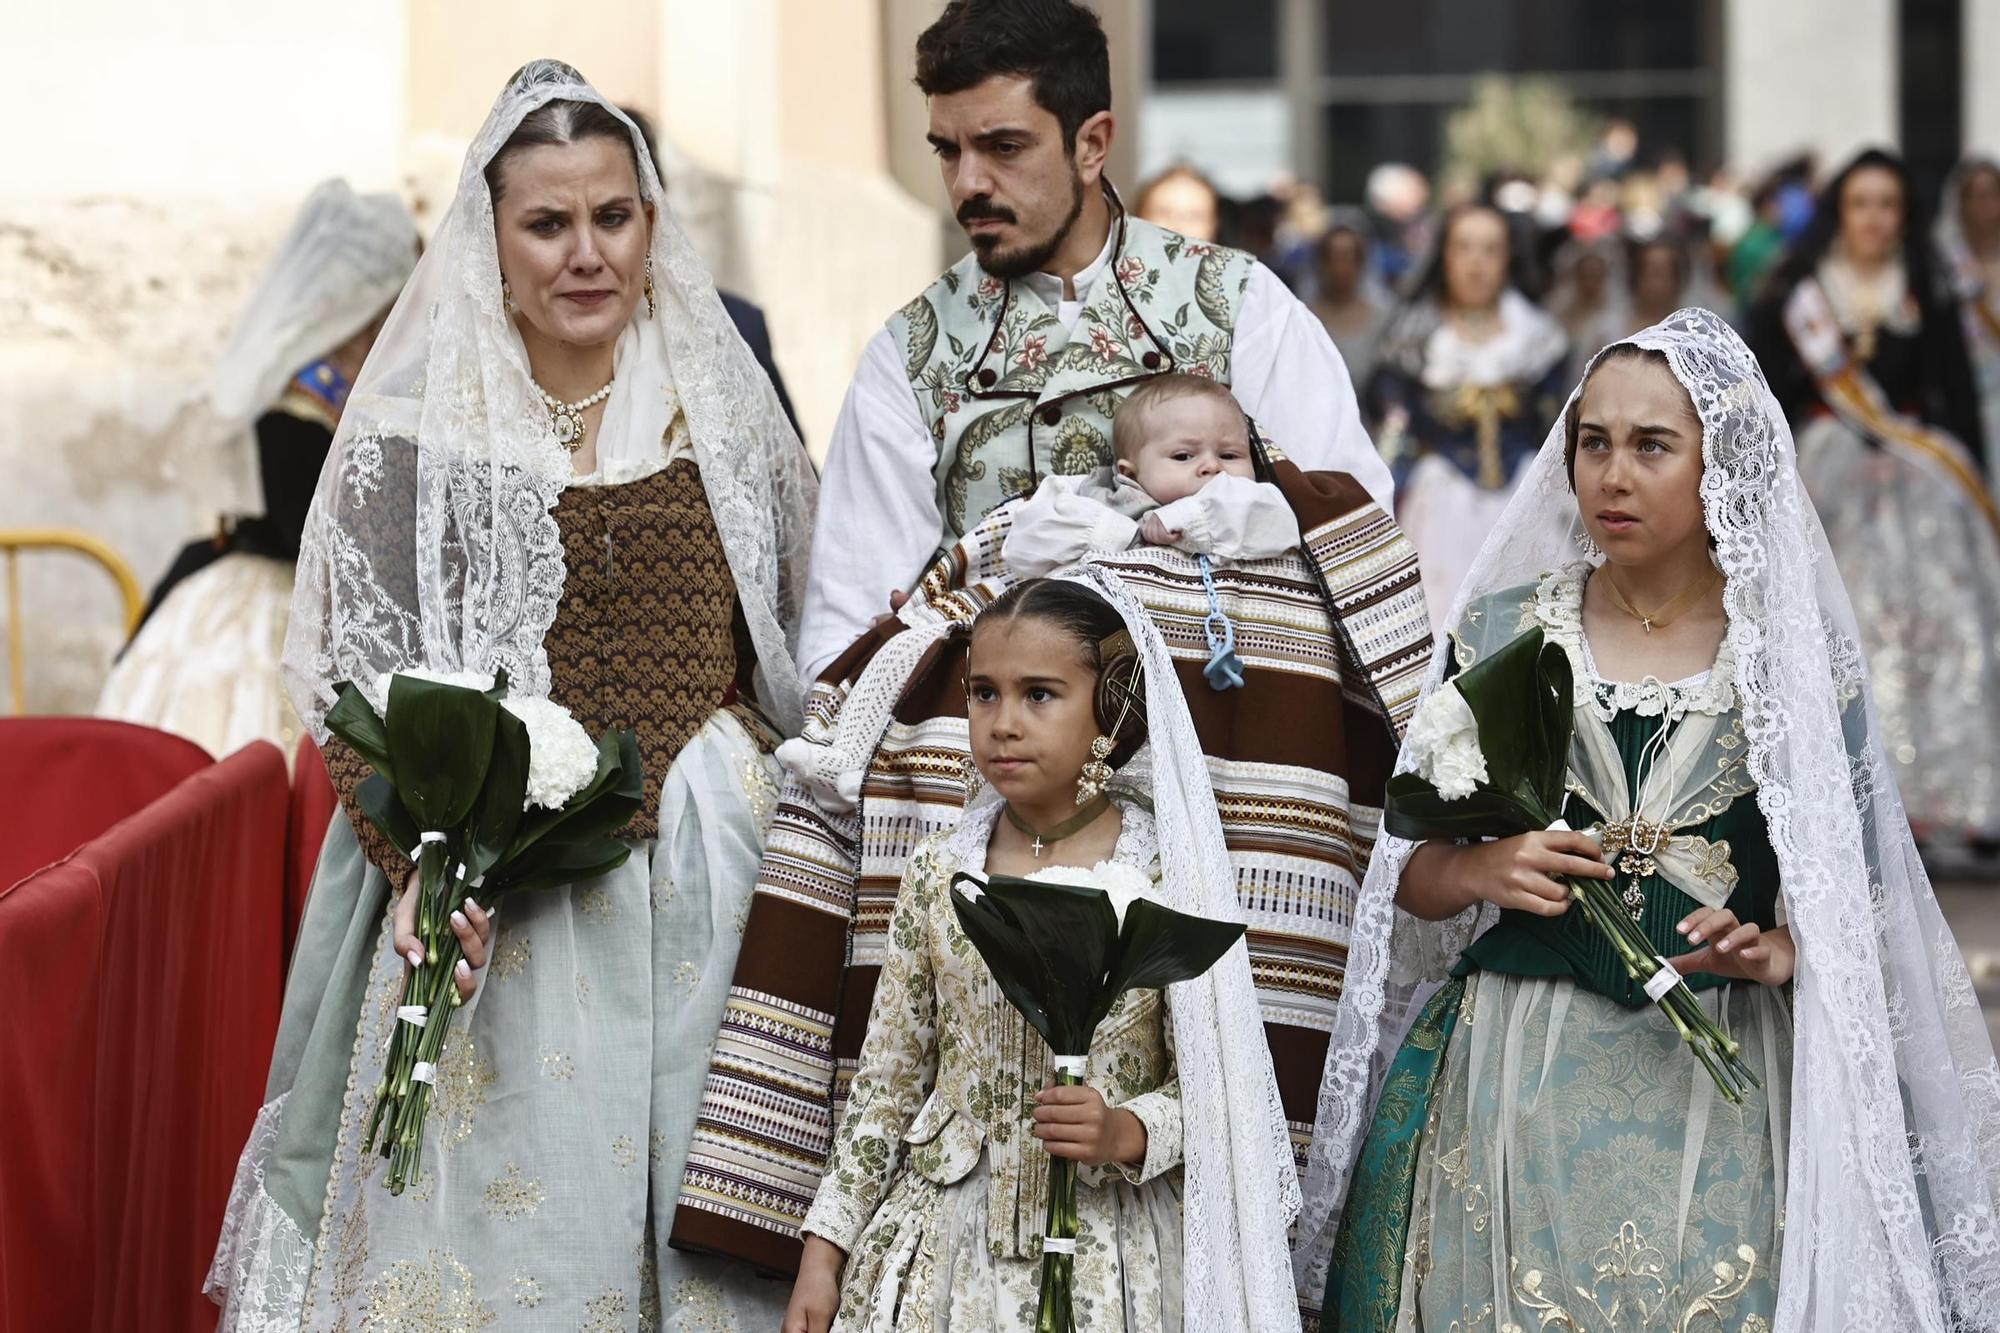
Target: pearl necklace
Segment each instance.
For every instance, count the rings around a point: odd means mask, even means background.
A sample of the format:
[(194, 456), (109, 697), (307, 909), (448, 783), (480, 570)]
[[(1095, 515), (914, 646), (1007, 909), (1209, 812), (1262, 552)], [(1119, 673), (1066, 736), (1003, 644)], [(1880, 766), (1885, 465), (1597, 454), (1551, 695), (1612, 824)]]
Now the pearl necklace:
[(531, 381), (548, 410), (552, 429), (559, 443), (573, 455), (580, 450), (586, 437), (582, 413), (607, 398), (615, 380), (615, 374), (599, 390), (573, 403), (563, 403), (537, 382)]

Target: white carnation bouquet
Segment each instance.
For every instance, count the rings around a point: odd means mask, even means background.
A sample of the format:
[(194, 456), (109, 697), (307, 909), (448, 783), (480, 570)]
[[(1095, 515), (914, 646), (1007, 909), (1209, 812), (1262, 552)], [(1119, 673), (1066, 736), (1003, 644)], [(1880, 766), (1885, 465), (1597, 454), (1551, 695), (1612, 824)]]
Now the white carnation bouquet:
[(489, 908), (503, 894), (593, 879), (623, 863), (631, 849), (612, 835), (641, 809), (643, 777), (636, 736), (628, 729), (593, 741), (568, 710), (546, 699), (510, 696), (505, 676), (409, 670), (379, 677), (366, 690), (343, 681), (326, 725), (375, 770), (357, 790), (357, 803), (372, 825), (411, 856), (418, 869), (417, 931), (425, 958), (407, 980), (366, 1140), (389, 1158), (388, 1188), (396, 1195), (419, 1173), (424, 1121), (446, 1032), (459, 998), (452, 976), (462, 951), (448, 920), (456, 904), (471, 896)]

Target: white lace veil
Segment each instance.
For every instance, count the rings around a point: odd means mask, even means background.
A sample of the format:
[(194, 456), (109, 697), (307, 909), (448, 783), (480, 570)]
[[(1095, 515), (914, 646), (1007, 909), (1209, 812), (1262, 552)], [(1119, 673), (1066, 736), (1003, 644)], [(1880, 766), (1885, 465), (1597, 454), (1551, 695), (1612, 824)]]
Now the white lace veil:
[[(1170, 1006), (1182, 1103), (1185, 1180), (1183, 1201), (1184, 1323), (1188, 1329), (1278, 1332), (1299, 1327), (1284, 1239), (1301, 1203), (1295, 1164), (1246, 951), (1239, 945), (1203, 977), (1170, 988)], [(1126, 771), (1149, 773), (1140, 783), (1151, 794), (1161, 861), (1163, 902), (1178, 910), (1222, 920), (1242, 920), (1243, 914), (1203, 752), (1171, 658), (1158, 629), (1135, 596), (1111, 572), (1089, 565), (1071, 576), (1088, 582), (1120, 613), (1140, 652), (1146, 687), (1147, 745)]]
[[(516, 690), (545, 696), (551, 680), (543, 640), (560, 600), (566, 575), (562, 539), (550, 511), (572, 479), (570, 456), (557, 442), (533, 385), (524, 346), (503, 305), (487, 165), (528, 113), (555, 99), (598, 103), (625, 117), (568, 65), (541, 59), (522, 68), (502, 92), (465, 158), (455, 199), (382, 332), (347, 403), (306, 527), (284, 664), (293, 704), (322, 742), (334, 684), (413, 665), (442, 670), (505, 668)], [(803, 692), (792, 653), (818, 483), (770, 385), (721, 306), (710, 276), (673, 217), (644, 141), (626, 120), (640, 164), (640, 192), (656, 206), (650, 246), (657, 314), (642, 301), (617, 346), (614, 385), (598, 434), (600, 476), (611, 482), (639, 479), (665, 464), (663, 437), (677, 396), (756, 654), (758, 702), (789, 733), (797, 730)]]
[[(2000, 1069), (1966, 970), (1919, 861), (1878, 733), (1849, 601), (1798, 475), (1791, 432), (1752, 354), (1720, 317), (1689, 308), (1627, 341), (1663, 352), (1703, 421), (1702, 502), (1721, 571), (1751, 768), (1774, 847), (1799, 955), (1793, 1004), (1796, 1044), (1777, 1329), (1992, 1329), (2000, 1326)], [(1384, 835), (1376, 847), (1357, 907), (1341, 1004), (1325, 1070), (1295, 1256), (1301, 1289), (1319, 1297), (1343, 1200), (1387, 1054), (1399, 1039), (1412, 987), (1440, 978), (1474, 931), (1474, 909), (1449, 922), (1423, 923), (1397, 910), (1392, 897), (1413, 844)], [(1476, 599), (1525, 583), (1575, 557), (1575, 512), (1558, 421), (1460, 592), (1452, 622)]]

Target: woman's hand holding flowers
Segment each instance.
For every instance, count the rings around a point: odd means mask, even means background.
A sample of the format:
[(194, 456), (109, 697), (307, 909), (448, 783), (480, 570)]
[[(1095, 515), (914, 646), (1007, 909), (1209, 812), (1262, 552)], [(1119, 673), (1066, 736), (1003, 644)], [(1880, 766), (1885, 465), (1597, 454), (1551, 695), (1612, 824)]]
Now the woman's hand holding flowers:
[(1596, 840), (1580, 832), (1552, 830), (1463, 845), (1440, 841), (1427, 841), (1409, 857), (1398, 893), (1398, 903), (1411, 914), (1429, 920), (1446, 920), (1479, 901), (1489, 901), (1500, 907), (1552, 918), (1569, 911), (1572, 896), (1563, 876), (1610, 880), (1614, 874)]
[[(450, 922), (464, 955), (454, 970), (453, 980), (461, 1001), (470, 999), (476, 987), (475, 973), (485, 964), (491, 929), (489, 914), (468, 897), (461, 908), (451, 914)], [(417, 932), (419, 874), (413, 869), (397, 902), (394, 920), (394, 948), (411, 968), (423, 959), (423, 947)]]
[(1087, 1085), (1066, 1086), (1050, 1085), (1037, 1094), (1033, 1133), (1050, 1155), (1093, 1166), (1119, 1164), (1138, 1167), (1145, 1159), (1149, 1139), (1143, 1122), (1130, 1111), (1108, 1107), (1099, 1091)]

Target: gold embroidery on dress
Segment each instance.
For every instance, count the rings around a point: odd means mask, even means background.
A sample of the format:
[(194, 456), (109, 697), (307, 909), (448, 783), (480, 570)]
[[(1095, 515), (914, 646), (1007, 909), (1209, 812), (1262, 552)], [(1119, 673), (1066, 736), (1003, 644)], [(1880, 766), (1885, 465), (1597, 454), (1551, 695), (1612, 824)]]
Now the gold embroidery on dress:
[(654, 881), (651, 890), (652, 910), (656, 913), (664, 912), (677, 896), (677, 887), (670, 877), (664, 876)]
[(427, 1203), (433, 1200), (437, 1185), (437, 1177), (426, 1168), (411, 1187), (409, 1196), (414, 1203)]
[(685, 960), (676, 964), (672, 974), (672, 985), (684, 994), (691, 994), (700, 982), (700, 969), (697, 964)]
[(479, 1299), (473, 1273), (448, 1250), (432, 1249), (425, 1264), (403, 1259), (392, 1265), (368, 1285), (368, 1326), (372, 1333), (470, 1333), (497, 1323), (498, 1314)]
[(628, 1168), (636, 1163), (638, 1156), (637, 1146), (629, 1135), (621, 1135), (611, 1141), (610, 1152), (613, 1161), (621, 1169)]
[(571, 1079), (574, 1074), (574, 1062), (569, 1054), (554, 1047), (545, 1045), (541, 1050), (539, 1060), (543, 1075), (551, 1080), (564, 1081)]
[(623, 1289), (607, 1288), (604, 1292), (585, 1303), (586, 1318), (578, 1333), (625, 1333), (625, 1317), (631, 1313), (630, 1297)]
[(763, 756), (756, 755), (744, 760), (743, 787), (753, 818), (761, 825), (768, 821), (778, 804), (779, 789), (767, 770)]
[(488, 1215), (500, 1220), (512, 1221), (533, 1215), (546, 1197), (541, 1180), (527, 1178), (516, 1163), (507, 1162), (501, 1175), (488, 1184), (482, 1197), (482, 1206)]
[(575, 986), (578, 1004), (588, 1004), (591, 996), (591, 985), (588, 977), (580, 972), (575, 975)]
[(482, 1055), (469, 1031), (459, 1029), (447, 1036), (439, 1064), (434, 1107), (439, 1145), (447, 1152), (453, 1151), (471, 1136), (478, 1108), (486, 1103), (488, 1091), (498, 1079), (493, 1063)]
[(523, 1309), (533, 1309), (541, 1303), (542, 1295), (539, 1281), (531, 1276), (517, 1273), (512, 1280), (512, 1293), (515, 1304)]
[(601, 886), (584, 890), (577, 894), (577, 909), (584, 917), (599, 920), (609, 920), (615, 913), (615, 908), (609, 891)]
[[(1754, 1247), (1737, 1245), (1734, 1262), (1723, 1258), (1712, 1265), (1713, 1285), (1674, 1311), (1684, 1296), (1682, 1288), (1666, 1283), (1668, 1265), (1663, 1252), (1644, 1238), (1636, 1223), (1628, 1219), (1621, 1224), (1617, 1235), (1593, 1255), (1593, 1291), (1576, 1285), (1569, 1292), (1587, 1303), (1571, 1309), (1560, 1303), (1560, 1280), (1536, 1267), (1522, 1271), (1518, 1258), (1509, 1260), (1516, 1299), (1540, 1315), (1536, 1329), (1580, 1333), (1627, 1328), (1670, 1329), (1680, 1333), (1701, 1333), (1724, 1326), (1728, 1307), (1741, 1297), (1752, 1282), (1758, 1263)], [(1741, 1326), (1741, 1333), (1768, 1333), (1769, 1324), (1753, 1313)], [(1607, 1286), (1611, 1297), (1608, 1308), (1603, 1301)]]
[(490, 979), (501, 980), (520, 974), (532, 958), (532, 938), (527, 936), (516, 937), (509, 935), (496, 952), (489, 970)]
[(738, 1323), (725, 1305), (720, 1287), (712, 1281), (692, 1277), (682, 1279), (674, 1285), (673, 1296), (680, 1328), (690, 1333), (737, 1333)]

